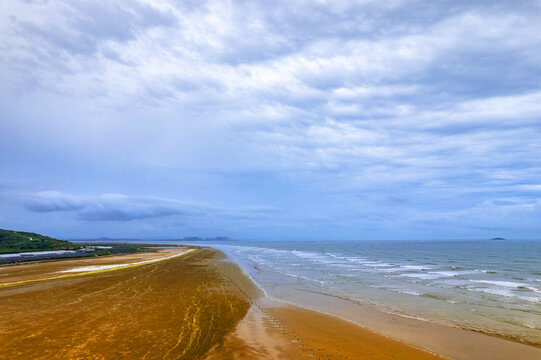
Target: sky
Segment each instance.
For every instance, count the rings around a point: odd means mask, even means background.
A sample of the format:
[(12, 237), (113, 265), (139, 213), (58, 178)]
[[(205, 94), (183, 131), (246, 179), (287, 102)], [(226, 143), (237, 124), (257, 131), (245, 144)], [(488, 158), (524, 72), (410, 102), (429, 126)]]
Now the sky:
[(0, 2), (0, 228), (37, 232), (65, 239), (106, 237), (119, 238), (178, 238), (186, 236), (228, 236), (238, 239), (290, 240), (425, 239), (541, 238), (541, 1), (476, 0), (424, 1), (407, 0), (184, 1), (25, 0)]

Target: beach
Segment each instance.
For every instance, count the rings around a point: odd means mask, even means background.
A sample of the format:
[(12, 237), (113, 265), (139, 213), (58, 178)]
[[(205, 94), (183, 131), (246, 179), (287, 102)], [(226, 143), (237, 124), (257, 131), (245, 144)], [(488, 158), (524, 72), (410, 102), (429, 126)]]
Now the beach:
[[(104, 359), (152, 359), (156, 358), (175, 359), (198, 359), (229, 333), (244, 316), (251, 304), (247, 301), (248, 287), (241, 289), (229, 279), (242, 274), (229, 272), (227, 278), (221, 273), (220, 254), (211, 250), (197, 250), (163, 260), (139, 265), (64, 277), (23, 283), (0, 287), (0, 304), (3, 314), (0, 320), (0, 359), (76, 359), (81, 358)], [(147, 256), (154, 259), (171, 255), (171, 249), (136, 255), (140, 261)], [(66, 266), (65, 261), (39, 263), (46, 273), (53, 267)], [(7, 267), (2, 270), (15, 273), (18, 266), (30, 266), (25, 264)], [(78, 260), (78, 265), (94, 265), (92, 259)], [(3, 283), (10, 282), (9, 276), (1, 276)], [(118, 262), (121, 257), (109, 257), (110, 261)], [(128, 263), (134, 260), (131, 254)]]
[(282, 301), (316, 309), (353, 320), (378, 331), (393, 332), (394, 325), (388, 330), (384, 320), (371, 321), (377, 314), (384, 313), (427, 322), (489, 334), (537, 346), (541, 346), (541, 280), (539, 270), (541, 266), (541, 243), (533, 241), (330, 241), (323, 242), (301, 241), (234, 241), (209, 244), (223, 251), (237, 263), (272, 297)]
[(0, 360), (37, 359), (170, 359), (237, 360), (370, 359), (541, 360), (541, 35), (541, 0), (514, 1), (344, 0), (336, 1), (108, 0), (0, 1), (0, 134)]
[(190, 249), (163, 249), (137, 254), (75, 260), (51, 261), (0, 267), (0, 305), (3, 313), (0, 319), (0, 359), (74, 359), (78, 358), (109, 359), (121, 358), (132, 359), (366, 359), (505, 359), (509, 358), (536, 359), (541, 353), (541, 348), (493, 336), (384, 313), (353, 302), (324, 295), (299, 292), (290, 294), (301, 306), (285, 302), (268, 295), (237, 265), (216, 249), (195, 247)]

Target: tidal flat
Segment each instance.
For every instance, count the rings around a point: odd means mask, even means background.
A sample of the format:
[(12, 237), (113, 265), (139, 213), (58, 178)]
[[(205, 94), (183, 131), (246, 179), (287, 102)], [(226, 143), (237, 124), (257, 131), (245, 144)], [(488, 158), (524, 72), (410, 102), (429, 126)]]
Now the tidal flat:
[[(182, 256), (143, 265), (84, 275), (29, 282), (0, 288), (0, 305), (3, 314), (0, 318), (0, 358), (7, 359), (191, 359), (200, 358), (227, 335), (245, 315), (250, 305), (245, 292), (231, 278), (242, 275), (240, 271), (236, 274), (230, 271), (226, 276), (220, 268), (221, 253), (206, 249), (191, 252)], [(51, 267), (57, 267), (59, 263), (42, 263), (44, 274)]]
[[(184, 249), (162, 249), (143, 254), (15, 265), (0, 268), (0, 302), (3, 314), (0, 320), (0, 359), (281, 359), (309, 359), (319, 354), (327, 354), (329, 349), (318, 349), (312, 339), (306, 344), (297, 336), (298, 330), (288, 329), (277, 320), (278, 310), (259, 301), (264, 294), (237, 265), (223, 260), (225, 256), (219, 251), (208, 248)], [(388, 354), (389, 345), (408, 359), (433, 358), (431, 354), (373, 333), (375, 337), (388, 346), (382, 352)], [(104, 270), (66, 273), (66, 269), (81, 267), (111, 265), (121, 263), (127, 266)], [(347, 358), (353, 349), (334, 351), (334, 359)], [(301, 325), (301, 334), (316, 334), (307, 331), (311, 325)], [(325, 338), (326, 332), (316, 333), (317, 342)], [(138, 265), (129, 265), (144, 259), (155, 261)], [(304, 318), (321, 322), (319, 318), (304, 314)], [(300, 308), (288, 309), (290, 315), (297, 314)], [(352, 338), (339, 335), (350, 343)], [(340, 325), (345, 322), (335, 319)]]
[[(411, 324), (399, 317), (380, 319), (374, 316), (366, 317), (358, 306), (338, 304), (346, 312), (342, 318), (281, 302), (268, 296), (237, 264), (228, 261), (221, 251), (206, 247), (152, 250), (145, 253), (85, 259), (41, 262), (0, 267), (0, 359), (203, 359), (207, 360), (238, 359), (402, 359), (475, 358), (479, 352), (460, 351), (469, 347), (473, 333), (458, 329), (419, 323)], [(484, 335), (476, 334), (486, 340), (479, 350), (489, 358), (506, 358), (506, 349), (533, 359), (541, 349)], [(375, 319), (402, 333), (413, 333), (400, 330), (408, 326), (426, 330), (426, 340), (402, 338), (387, 332), (380, 332), (361, 326), (365, 318)], [(312, 294), (312, 308), (317, 309), (319, 299)], [(445, 346), (450, 347), (452, 356), (445, 355)]]

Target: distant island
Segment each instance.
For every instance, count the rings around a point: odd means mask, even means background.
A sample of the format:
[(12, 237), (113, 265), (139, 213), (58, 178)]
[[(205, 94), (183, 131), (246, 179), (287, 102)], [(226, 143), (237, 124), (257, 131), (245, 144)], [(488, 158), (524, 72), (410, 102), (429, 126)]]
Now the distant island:
[(495, 237), (491, 239), (489, 240), (507, 240), (505, 238), (499, 237)]
[(60, 240), (50, 237), (35, 233), (0, 229), (0, 253), (5, 254), (25, 252), (44, 251), (67, 250), (74, 250), (79, 248), (81, 246), (65, 240)]

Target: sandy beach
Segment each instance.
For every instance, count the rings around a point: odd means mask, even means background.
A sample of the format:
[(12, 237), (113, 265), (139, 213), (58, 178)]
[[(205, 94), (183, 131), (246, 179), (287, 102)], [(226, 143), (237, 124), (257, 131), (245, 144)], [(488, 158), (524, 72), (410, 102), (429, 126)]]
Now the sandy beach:
[[(0, 359), (74, 359), (81, 358), (104, 359), (293, 359), (504, 359), (508, 358), (535, 359), (541, 354), (540, 348), (486, 335), (386, 314), (369, 313), (357, 304), (336, 302), (313, 294), (295, 294), (318, 312), (265, 297), (263, 291), (235, 264), (224, 260), (225, 255), (215, 249), (203, 248), (190, 251), (186, 249), (162, 249), (146, 253), (87, 259), (43, 262), (0, 267), (0, 303), (3, 313), (0, 319)], [(343, 312), (332, 316), (320, 312), (330, 305)], [(66, 271), (79, 268), (86, 271)]]
[(166, 249), (159, 249), (147, 251), (143, 253), (135, 253), (85, 258), (72, 260), (68, 259), (49, 261), (51, 260), (38, 261), (27, 263), (7, 264), (0, 267), (0, 287), (30, 282), (63, 277), (68, 277), (71, 275), (80, 275), (101, 270), (112, 270), (121, 268), (126, 266), (139, 265), (148, 262), (153, 262), (180, 255), (190, 250), (187, 248), (170, 248)]
[[(220, 254), (210, 250), (197, 250), (181, 256), (142, 265), (55, 279), (29, 282), (0, 288), (0, 304), (3, 314), (0, 320), (0, 359), (116, 359), (120, 358), (133, 359), (196, 359), (202, 356), (229, 333), (244, 316), (250, 305), (244, 292), (220, 272)], [(56, 271), (59, 266), (66, 267), (65, 263), (47, 262), (35, 265), (43, 267), (45, 273), (50, 273), (52, 267)], [(137, 254), (138, 259), (162, 257), (168, 250), (147, 254)], [(118, 262), (118, 257), (110, 257), (111, 261)], [(12, 271), (18, 266), (7, 267)], [(126, 262), (135, 261), (131, 258)]]

